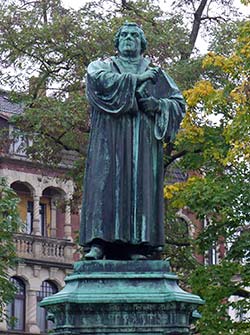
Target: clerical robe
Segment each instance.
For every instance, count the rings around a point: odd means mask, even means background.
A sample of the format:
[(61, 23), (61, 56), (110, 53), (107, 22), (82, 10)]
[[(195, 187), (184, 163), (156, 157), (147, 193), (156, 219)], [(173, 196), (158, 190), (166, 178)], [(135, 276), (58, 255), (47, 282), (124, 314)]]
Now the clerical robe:
[(84, 188), (81, 219), (80, 244), (88, 247), (95, 239), (113, 243), (124, 243), (134, 245), (144, 245), (152, 247), (162, 246), (164, 242), (163, 161), (163, 139), (170, 140), (174, 138), (184, 114), (185, 109), (183, 98), (175, 83), (168, 75), (164, 74), (167, 93), (160, 97), (160, 113), (147, 113), (141, 110), (138, 103), (137, 84), (136, 74), (141, 74), (149, 68), (149, 63), (143, 56), (137, 64), (132, 64), (128, 61), (117, 56), (103, 61), (94, 61), (88, 66), (87, 75), (87, 97), (92, 108), (91, 115), (91, 127), (84, 182)]

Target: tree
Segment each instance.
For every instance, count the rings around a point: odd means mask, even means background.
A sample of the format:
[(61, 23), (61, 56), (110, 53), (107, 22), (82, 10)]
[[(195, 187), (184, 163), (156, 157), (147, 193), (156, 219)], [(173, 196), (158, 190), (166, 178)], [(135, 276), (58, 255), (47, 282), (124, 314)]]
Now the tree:
[[(198, 324), (198, 329), (202, 335), (229, 334), (247, 334), (249, 330), (249, 319), (245, 318), (244, 322), (235, 322), (228, 314), (228, 310), (232, 307), (238, 316), (245, 315), (249, 310), (250, 304), (248, 291), (250, 280), (249, 264), (250, 258), (249, 245), (250, 231), (249, 227), (250, 219), (249, 211), (250, 195), (249, 191), (250, 177), (250, 153), (249, 149), (250, 137), (250, 112), (249, 103), (250, 89), (249, 85), (250, 69), (250, 23), (239, 24), (237, 41), (228, 56), (209, 52), (202, 64), (206, 69), (206, 79), (198, 82), (195, 87), (185, 92), (189, 108), (183, 126), (183, 130), (179, 135), (176, 142), (178, 152), (182, 154), (181, 164), (186, 169), (198, 172), (185, 182), (165, 187), (165, 194), (169, 201), (169, 208), (175, 212), (186, 206), (196, 214), (198, 218), (206, 224), (194, 243), (198, 253), (204, 253), (210, 249), (215, 248), (226, 247), (224, 258), (217, 264), (209, 266), (198, 266), (191, 276), (190, 282), (194, 291), (199, 294), (207, 301), (202, 310), (202, 317)], [(238, 302), (232, 301), (232, 296), (239, 296)]]
[[(195, 52), (194, 46), (200, 28), (207, 20), (216, 22), (221, 19), (228, 19), (222, 9), (230, 4), (231, 0), (215, 1), (220, 6), (221, 18), (208, 16), (209, 8), (207, 0), (202, 2), (202, 7), (196, 1), (192, 5), (192, 15), (187, 17), (190, 21), (190, 28), (185, 28), (183, 12), (185, 8), (190, 8), (190, 2), (184, 0), (179, 3), (173, 3), (173, 13), (164, 11), (153, 1), (144, 0), (140, 1), (108, 1), (88, 2), (78, 11), (64, 9), (60, 0), (49, 0), (37, 1), (17, 0), (2, 3), (0, 7), (1, 32), (0, 51), (0, 57), (2, 66), (1, 81), (2, 86), (10, 86), (13, 91), (13, 99), (25, 103), (27, 111), (22, 115), (11, 120), (18, 126), (20, 131), (30, 137), (34, 144), (27, 150), (31, 157), (42, 162), (58, 163), (62, 156), (59, 152), (63, 149), (75, 151), (79, 153), (80, 160), (75, 164), (82, 167), (88, 133), (88, 123), (87, 107), (84, 91), (84, 78), (86, 67), (91, 60), (103, 56), (103, 51), (107, 56), (113, 53), (113, 37), (116, 30), (126, 19), (133, 20), (142, 24), (149, 41), (148, 55), (152, 57), (154, 63), (159, 64), (173, 75), (182, 89), (191, 87), (201, 72), (201, 59), (190, 59), (190, 55)], [(45, 85), (49, 96), (45, 97)], [(33, 81), (33, 76), (39, 77)]]
[[(0, 14), (1, 30), (0, 55), (3, 66), (1, 80), (20, 94), (13, 93), (13, 99), (26, 102), (26, 112), (12, 120), (22, 132), (33, 139), (33, 146), (27, 151), (31, 156), (45, 163), (46, 158), (50, 164), (60, 162), (62, 149), (78, 151), (80, 158), (75, 164), (79, 169), (74, 174), (81, 179), (79, 171), (83, 172), (83, 162), (88, 132), (87, 104), (84, 95), (84, 81), (85, 69), (90, 61), (101, 56), (113, 54), (112, 36), (123, 21), (129, 19), (142, 24), (149, 41), (148, 54), (153, 58), (153, 62), (168, 70), (185, 92), (189, 107), (182, 129), (175, 142), (166, 144), (165, 166), (167, 171), (175, 161), (183, 171), (197, 171), (188, 181), (166, 186), (165, 193), (168, 203), (166, 225), (166, 254), (172, 258), (171, 262), (180, 273), (185, 284), (187, 275), (193, 268), (194, 274), (191, 281), (193, 288), (207, 300), (199, 326), (203, 334), (211, 330), (210, 335), (217, 333), (228, 334), (230, 327), (235, 333), (244, 331), (242, 326), (233, 324), (226, 313), (229, 303), (226, 299), (233, 293), (239, 292), (247, 283), (249, 275), (244, 264), (246, 256), (249, 217), (247, 212), (249, 163), (248, 162), (247, 129), (248, 114), (242, 110), (247, 108), (247, 81), (243, 84), (249, 70), (249, 61), (247, 54), (247, 36), (242, 31), (233, 54), (232, 45), (224, 35), (236, 37), (238, 29), (230, 30), (229, 19), (223, 11), (231, 8), (231, 1), (181, 1), (174, 4), (174, 14), (164, 12), (154, 1), (109, 1), (89, 2), (78, 11), (64, 9), (59, 0), (27, 1), (14, 1), (11, 6), (2, 3)], [(227, 243), (229, 250), (225, 259), (220, 265), (210, 268), (198, 266), (193, 256), (195, 252), (203, 253), (218, 244)], [(183, 220), (176, 220), (176, 213), (185, 206), (195, 213), (199, 219), (208, 223), (203, 232), (195, 242), (188, 235)], [(202, 59), (195, 50), (195, 42), (202, 27), (214, 36), (213, 45), (215, 51), (223, 52), (220, 56), (210, 53), (205, 61), (206, 68), (202, 68)], [(211, 2), (220, 8), (220, 15), (212, 16), (209, 12)], [(226, 20), (223, 36), (213, 30)], [(28, 82), (35, 74), (38, 78), (28, 93)], [(241, 275), (242, 283), (229, 281), (235, 273)], [(246, 308), (246, 298), (235, 309)], [(226, 48), (219, 50), (220, 41), (227, 42)], [(45, 82), (49, 93), (48, 98), (44, 94)], [(14, 65), (16, 73), (10, 72), (9, 68)], [(195, 88), (190, 89), (199, 78)]]
[(8, 273), (8, 269), (15, 265), (17, 260), (16, 255), (15, 244), (13, 239), (13, 235), (17, 232), (20, 226), (20, 220), (17, 207), (19, 200), (16, 196), (14, 191), (9, 187), (8, 187), (4, 178), (0, 177), (0, 321), (3, 314), (4, 305), (9, 302), (13, 298), (15, 291), (13, 285), (9, 280)]

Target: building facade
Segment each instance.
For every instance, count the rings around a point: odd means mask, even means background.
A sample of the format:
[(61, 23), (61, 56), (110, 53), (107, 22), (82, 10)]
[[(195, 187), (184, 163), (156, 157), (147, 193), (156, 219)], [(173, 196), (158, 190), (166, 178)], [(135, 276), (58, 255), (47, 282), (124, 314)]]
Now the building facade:
[[(74, 242), (75, 234), (79, 227), (79, 213), (72, 213), (70, 203), (74, 189), (74, 185), (72, 181), (64, 177), (68, 167), (63, 166), (55, 170), (44, 168), (39, 164), (28, 159), (25, 153), (26, 138), (17, 138), (13, 141), (7, 141), (0, 147), (0, 177), (4, 177), (10, 187), (14, 189), (20, 199), (19, 210), (23, 224), (19, 232), (13, 236), (19, 260), (15, 268), (9, 270), (10, 279), (15, 285), (17, 289), (14, 301), (6, 307), (6, 313), (9, 318), (0, 324), (0, 334), (46, 334), (51, 327), (50, 321), (46, 319), (46, 311), (38, 305), (45, 296), (55, 293), (63, 287), (65, 276), (72, 271), (72, 264), (79, 256), (76, 252), (76, 247)], [(22, 107), (10, 101), (7, 92), (0, 92), (0, 129), (6, 131), (7, 136), (11, 137), (13, 129), (9, 122), (11, 115), (22, 113)]]

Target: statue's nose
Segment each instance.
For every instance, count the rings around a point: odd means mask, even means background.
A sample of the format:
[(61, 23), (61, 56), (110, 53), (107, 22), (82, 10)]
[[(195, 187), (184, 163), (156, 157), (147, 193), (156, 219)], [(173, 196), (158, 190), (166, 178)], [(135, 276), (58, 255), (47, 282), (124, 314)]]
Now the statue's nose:
[(126, 39), (132, 39), (132, 36), (129, 32), (126, 37)]

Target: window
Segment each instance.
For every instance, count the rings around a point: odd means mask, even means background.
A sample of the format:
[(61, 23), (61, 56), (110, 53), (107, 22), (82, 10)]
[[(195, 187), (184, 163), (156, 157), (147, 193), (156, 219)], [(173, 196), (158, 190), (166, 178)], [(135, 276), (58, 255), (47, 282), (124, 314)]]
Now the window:
[(209, 249), (208, 254), (208, 264), (210, 265), (214, 265), (218, 264), (218, 256), (217, 249), (216, 245), (214, 245)]
[[(213, 244), (210, 248), (205, 254), (205, 256), (204, 261), (205, 265), (217, 265), (219, 262), (219, 257), (217, 245), (218, 244), (214, 243)], [(210, 218), (205, 217), (204, 222), (204, 228), (212, 224), (211, 220), (208, 219)]]
[(12, 140), (12, 142), (10, 148), (10, 153), (14, 153), (13, 154), (25, 157), (27, 156), (26, 151), (28, 147), (32, 145), (32, 141), (26, 135), (21, 133), (17, 128), (11, 127), (10, 128), (10, 137)]
[(28, 146), (28, 139), (24, 137), (20, 136), (17, 136), (13, 141), (13, 143), (12, 152), (21, 156), (26, 156), (26, 149)]
[(22, 280), (18, 278), (14, 277), (10, 279), (14, 284), (16, 288), (16, 292), (14, 300), (10, 303), (9, 303), (7, 307), (8, 325), (8, 329), (13, 330), (24, 330), (25, 324), (25, 286)]
[(211, 248), (205, 253), (204, 264), (207, 265), (217, 265), (219, 262), (219, 256), (216, 243), (215, 245), (214, 243)]
[(48, 330), (52, 329), (52, 327), (53, 323), (50, 321), (46, 319), (47, 313), (45, 309), (39, 306), (39, 302), (43, 300), (45, 297), (49, 296), (58, 292), (56, 285), (49, 281), (43, 281), (42, 286), (41, 284), (40, 290), (37, 294), (37, 312), (38, 326), (40, 327), (40, 331), (42, 332), (46, 332)]

